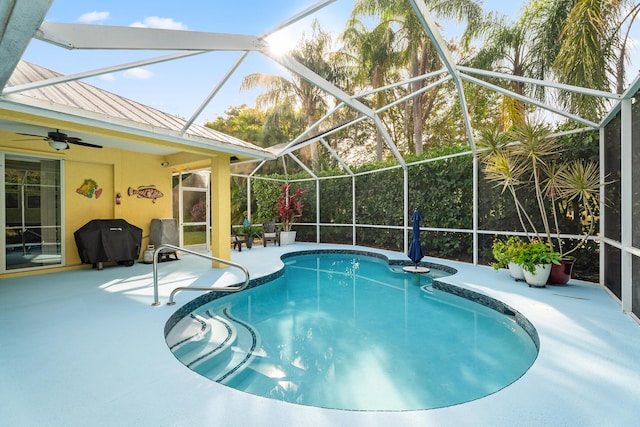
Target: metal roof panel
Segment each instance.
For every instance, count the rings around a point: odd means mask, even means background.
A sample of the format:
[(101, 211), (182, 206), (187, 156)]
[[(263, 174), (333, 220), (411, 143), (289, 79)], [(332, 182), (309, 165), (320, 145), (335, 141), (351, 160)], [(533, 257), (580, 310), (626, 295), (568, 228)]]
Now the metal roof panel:
[[(49, 86), (45, 86), (20, 92), (25, 96), (62, 105), (148, 125), (176, 132), (180, 132), (186, 122), (186, 120), (113, 93), (96, 87), (80, 81), (70, 81)], [(27, 61), (21, 60), (9, 79), (7, 87), (17, 86), (58, 77), (63, 75), (54, 71)], [(187, 130), (187, 134), (254, 150), (262, 150), (261, 147), (209, 128), (205, 126), (194, 123)]]

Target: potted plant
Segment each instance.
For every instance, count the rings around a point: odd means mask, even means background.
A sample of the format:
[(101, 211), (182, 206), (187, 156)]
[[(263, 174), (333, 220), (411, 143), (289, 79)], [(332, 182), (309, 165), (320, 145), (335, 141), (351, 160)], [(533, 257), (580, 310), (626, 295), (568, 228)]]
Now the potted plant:
[(246, 235), (246, 240), (247, 248), (251, 248), (253, 242), (256, 238), (260, 237), (260, 228), (251, 225), (246, 217), (242, 225), (239, 229), (241, 234)]
[[(566, 273), (571, 271), (572, 259), (571, 254), (583, 245), (588, 238), (595, 233), (600, 190), (599, 168), (597, 162), (580, 160), (564, 162), (558, 161), (563, 150), (546, 125), (524, 123), (513, 127), (507, 132), (502, 132), (495, 128), (485, 129), (478, 140), (478, 158), (484, 165), (485, 179), (502, 187), (502, 191), (508, 191), (512, 197), (521, 226), (530, 241), (536, 240), (545, 244), (551, 249), (559, 253), (564, 265), (558, 264), (559, 270), (565, 273), (563, 277), (554, 276), (552, 280), (553, 284), (566, 284), (569, 279)], [(582, 237), (572, 248), (568, 248), (561, 237), (560, 222), (561, 215), (569, 215), (569, 210), (559, 213), (558, 206), (568, 206), (572, 205), (572, 215), (581, 216)], [(518, 190), (528, 189), (535, 199), (537, 207), (536, 212), (527, 212), (519, 197)], [(539, 231), (535, 224), (543, 224)]]
[(296, 232), (291, 230), (292, 225), (296, 219), (302, 216), (303, 209), (304, 205), (302, 201), (304, 190), (299, 188), (294, 190), (291, 189), (289, 183), (285, 183), (281, 187), (282, 196), (278, 198), (276, 208), (276, 210), (280, 217), (282, 225), (282, 230), (280, 233), (280, 241), (281, 245), (292, 243), (295, 241)]
[(524, 274), (522, 268), (514, 261), (525, 242), (519, 236), (511, 236), (505, 241), (496, 239), (492, 244), (492, 251), (495, 261), (492, 265), (495, 269), (508, 268), (510, 275), (516, 280), (525, 280)]
[(529, 286), (544, 287), (548, 280), (551, 270), (551, 264), (560, 264), (560, 253), (555, 251), (548, 245), (539, 241), (535, 240), (530, 242), (526, 242), (521, 245), (515, 255), (513, 261), (522, 268), (526, 282)]

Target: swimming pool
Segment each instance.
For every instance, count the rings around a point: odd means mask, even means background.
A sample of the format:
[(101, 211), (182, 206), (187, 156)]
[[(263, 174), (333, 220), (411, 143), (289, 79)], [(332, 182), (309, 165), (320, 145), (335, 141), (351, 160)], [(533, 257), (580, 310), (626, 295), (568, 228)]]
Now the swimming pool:
[(537, 356), (535, 331), (526, 320), (497, 301), (477, 295), (478, 305), (473, 294), (445, 284), (433, 283), (433, 277), (447, 274), (435, 269), (428, 275), (409, 274), (379, 258), (357, 254), (322, 253), (286, 257), (283, 276), (240, 293), (223, 296), (196, 308), (175, 323), (166, 335), (168, 345), (178, 359), (192, 370), (222, 384), (257, 395), (298, 404), (349, 410), (417, 410), (449, 406), (480, 398), (506, 387), (525, 373)]

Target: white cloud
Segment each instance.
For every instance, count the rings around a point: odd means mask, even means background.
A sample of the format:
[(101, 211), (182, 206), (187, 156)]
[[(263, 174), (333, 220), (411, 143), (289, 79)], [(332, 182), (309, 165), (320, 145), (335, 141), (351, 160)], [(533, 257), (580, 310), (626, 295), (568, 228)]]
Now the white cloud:
[(111, 73), (107, 73), (109, 74), (105, 74), (97, 76), (98, 79), (105, 81), (113, 81), (117, 78)]
[(82, 15), (77, 19), (79, 22), (88, 23), (103, 21), (107, 20), (109, 18), (110, 14), (109, 12), (102, 12), (95, 11), (87, 13), (86, 13)]
[(124, 71), (124, 77), (128, 79), (145, 80), (151, 78), (153, 75), (153, 73), (149, 71), (142, 68), (135, 68)]
[(165, 29), (180, 30), (186, 30), (188, 27), (181, 22), (177, 22), (170, 18), (161, 18), (157, 16), (151, 16), (145, 18), (142, 22), (138, 21), (131, 24), (130, 27), (151, 28)]

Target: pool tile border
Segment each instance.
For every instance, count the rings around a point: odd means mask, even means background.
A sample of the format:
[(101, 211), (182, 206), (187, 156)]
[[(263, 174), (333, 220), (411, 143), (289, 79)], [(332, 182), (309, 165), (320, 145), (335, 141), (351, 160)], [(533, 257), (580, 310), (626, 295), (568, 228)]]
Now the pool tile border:
[[(531, 338), (538, 351), (540, 347), (540, 341), (537, 331), (531, 322), (522, 314), (510, 306), (499, 300), (477, 292), (435, 279), (429, 287), (461, 297), (487, 307), (513, 319)], [(364, 250), (338, 249), (317, 249), (315, 250), (304, 250), (286, 253), (280, 257), (282, 261), (295, 256), (321, 254), (347, 254), (367, 256), (384, 260), (391, 266), (400, 266), (413, 265), (412, 262), (400, 260), (391, 260), (383, 254)], [(232, 292), (219, 292), (208, 292), (192, 300), (180, 308), (167, 320), (164, 330), (165, 337), (178, 322), (199, 307), (209, 302), (234, 293)], [(246, 289), (251, 289), (269, 282), (284, 275), (284, 266), (273, 273), (250, 280)], [(440, 270), (453, 275), (459, 272), (455, 268), (440, 264), (428, 262), (419, 262), (419, 266)], [(234, 286), (242, 283), (238, 282)]]

